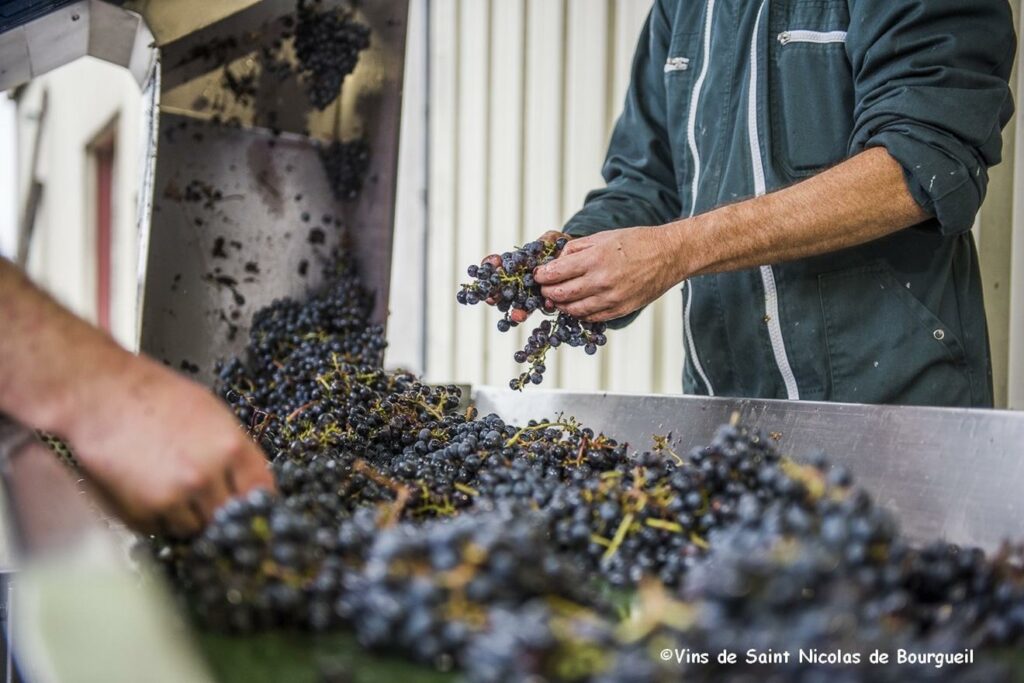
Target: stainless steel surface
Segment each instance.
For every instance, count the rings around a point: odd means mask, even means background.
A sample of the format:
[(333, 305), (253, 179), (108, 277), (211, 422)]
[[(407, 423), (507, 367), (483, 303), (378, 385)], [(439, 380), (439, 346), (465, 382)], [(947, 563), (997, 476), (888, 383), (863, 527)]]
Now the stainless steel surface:
[[(245, 34), (239, 69), (265, 41), (275, 42), (283, 17), (295, 9), (294, 0), (267, 0), (166, 47), (163, 56), (161, 118), (157, 149), (153, 213), (144, 272), (140, 349), (179, 368), (197, 366), (199, 379), (210, 381), (215, 360), (239, 353), (246, 341), (251, 314), (276, 298), (302, 295), (319, 283), (322, 265), (334, 246), (354, 250), (365, 283), (376, 295), (375, 321), (386, 323), (391, 254), (406, 19), (408, 0), (361, 3), (358, 17), (372, 27), (372, 47), (362, 54), (357, 70), (345, 81), (341, 99), (324, 113), (312, 112), (305, 92), (293, 85), (260, 82), (258, 94), (248, 103), (229, 102), (234, 109), (221, 113), (222, 119), (237, 115), (240, 125), (232, 127), (205, 121), (213, 115), (208, 103), (222, 97), (221, 62), (188, 59), (202, 40), (216, 40), (240, 31)], [(314, 139), (366, 137), (371, 149), (370, 169), (359, 199), (341, 203), (332, 196)], [(250, 124), (264, 122), (268, 111), (278, 112), (281, 136)], [(188, 196), (189, 184), (222, 193), (218, 200)], [(309, 263), (306, 277), (298, 274), (301, 262)], [(322, 220), (326, 215), (337, 219), (343, 227)]]
[[(345, 79), (341, 97), (322, 111), (313, 109), (299, 80), (264, 73), (257, 51), (266, 46), (281, 62), (296, 63), (292, 40), (286, 36), (295, 17), (296, 0), (264, 0), (161, 47), (164, 70), (161, 109), (207, 119), (217, 115), (224, 119), (236, 118), (242, 126), (269, 125), (268, 113), (277, 115), (272, 124), (278, 129), (324, 140), (350, 138), (367, 132), (372, 138), (374, 155), (382, 159), (397, 151), (408, 10), (408, 0), (378, 0), (372, 3), (341, 0), (322, 0), (322, 7), (354, 7), (356, 18), (372, 28), (371, 46), (361, 54), (357, 69)], [(224, 67), (236, 77), (254, 75), (251, 96), (241, 99), (228, 96), (224, 88)]]
[(137, 151), (139, 169), (136, 223), (139, 259), (137, 265), (136, 278), (137, 304), (135, 308), (134, 337), (135, 346), (132, 350), (138, 350), (142, 321), (142, 304), (144, 293), (144, 276), (148, 258), (154, 195), (156, 157), (159, 135), (159, 124), (160, 118), (159, 105), (161, 74), (159, 59), (157, 59), (142, 89), (142, 124), (141, 128), (142, 142)]
[(533, 418), (548, 419), (563, 413), (638, 449), (650, 447), (652, 435), (672, 435), (672, 446), (679, 452), (709, 443), (717, 428), (737, 415), (741, 423), (761, 430), (776, 441), (782, 452), (799, 460), (818, 450), (827, 453), (833, 463), (849, 467), (856, 479), (884, 505), (895, 513), (909, 537), (921, 541), (940, 538), (993, 550), (1005, 539), (1024, 540), (1024, 413), (713, 398), (595, 394), (528, 390), (524, 393), (479, 386), (473, 395), (480, 413), (495, 412), (505, 420), (521, 423)]
[[(6, 554), (9, 543), (18, 554), (0, 555), (0, 624), (5, 630), (5, 640), (16, 656), (10, 659), (8, 648), (0, 648), (0, 679), (7, 683), (18, 681), (82, 681), (213, 682), (204, 662), (187, 637), (187, 631), (157, 573), (152, 580), (140, 581), (138, 572), (129, 563), (125, 538), (99, 517), (90, 488), (82, 488), (71, 470), (33, 433), (0, 415), (0, 520), (5, 522), (0, 547)], [(126, 654), (124, 643), (134, 644)]]
[(0, 550), (0, 571), (14, 570), (27, 555), (43, 553), (70, 544), (85, 530), (98, 524), (69, 469), (35, 433), (0, 414), (0, 499), (2, 520)]
[(143, 15), (158, 42), (161, 46), (202, 29), (244, 9), (260, 3), (260, 0), (182, 0), (126, 0), (125, 7)]
[(49, 71), (87, 55), (93, 56), (127, 68), (141, 86), (149, 74), (155, 55), (152, 36), (140, 14), (97, 0), (84, 0), (56, 10), (49, 14), (0, 35), (0, 91), (15, 87)]
[[(17, 573), (5, 573), (1, 585), (7, 605), (16, 604), (17, 609), (8, 612), (10, 637), (19, 671), (30, 681), (193, 681), (200, 683), (212, 681), (197, 651), (193, 649), (171, 599), (160, 579), (142, 581), (130, 565), (124, 538), (101, 520), (90, 498), (78, 485), (71, 471), (29, 431), (2, 441), (11, 445), (9, 457), (3, 464), (0, 496), (8, 501), (19, 533)], [(122, 645), (127, 642), (134, 643), (129, 654)], [(13, 672), (8, 666), (6, 682)]]

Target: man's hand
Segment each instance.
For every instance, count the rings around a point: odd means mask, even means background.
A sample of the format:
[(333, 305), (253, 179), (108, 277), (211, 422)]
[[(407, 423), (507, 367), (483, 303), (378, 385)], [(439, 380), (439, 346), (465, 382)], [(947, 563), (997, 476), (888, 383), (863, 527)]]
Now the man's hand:
[(642, 227), (607, 231), (571, 241), (558, 259), (534, 273), (545, 297), (554, 302), (558, 309), (589, 322), (607, 321), (633, 312), (658, 298), (675, 284), (694, 276), (748, 269), (832, 252), (872, 241), (919, 223), (930, 217), (916, 202), (908, 189), (901, 165), (883, 148), (873, 148), (813, 177), (776, 192), (721, 207), (713, 211), (656, 228)]
[(205, 388), (148, 359), (128, 356), (116, 367), (103, 368), (83, 388), (69, 422), (67, 438), (83, 468), (124, 521), (141, 530), (183, 536), (199, 532), (211, 518), (215, 510), (230, 497), (257, 488), (274, 489), (274, 483), (265, 457), (222, 403)]
[(557, 309), (586, 322), (604, 322), (627, 315), (654, 301), (683, 278), (682, 255), (669, 241), (673, 234), (660, 228), (638, 227), (603, 232), (570, 241), (558, 259), (538, 269), (534, 275), (545, 297), (553, 302)]
[(262, 452), (250, 441), (225, 405), (206, 389), (151, 360), (129, 354), (104, 333), (77, 318), (31, 284), (14, 265), (0, 257), (0, 318), (4, 328), (0, 338), (0, 410), (27, 426), (49, 432), (67, 440), (86, 473), (125, 521), (141, 530), (186, 535), (199, 531), (215, 510), (227, 497), (257, 488), (273, 489), (273, 480)]

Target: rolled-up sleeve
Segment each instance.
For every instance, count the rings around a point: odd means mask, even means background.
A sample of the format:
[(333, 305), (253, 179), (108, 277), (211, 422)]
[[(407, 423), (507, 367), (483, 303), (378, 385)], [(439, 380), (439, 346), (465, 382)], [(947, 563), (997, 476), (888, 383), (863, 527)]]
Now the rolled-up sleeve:
[(656, 2), (641, 34), (632, 64), (631, 81), (622, 113), (614, 128), (602, 173), (607, 185), (587, 195), (584, 207), (565, 225), (564, 232), (574, 236), (584, 236), (605, 230), (629, 227), (659, 225), (678, 218), (680, 207), (666, 126), (666, 99), (664, 81), (664, 66), (672, 30), (661, 2)]
[(970, 229), (987, 191), (988, 169), (1001, 161), (1002, 130), (1013, 114), (1013, 101), (1008, 83), (1016, 48), (1012, 16), (1007, 0), (855, 0), (850, 3), (851, 18), (846, 47), (853, 71), (857, 104), (850, 152), (856, 153), (870, 147), (884, 147), (903, 167), (910, 191), (922, 208), (937, 219), (943, 233), (956, 234)]

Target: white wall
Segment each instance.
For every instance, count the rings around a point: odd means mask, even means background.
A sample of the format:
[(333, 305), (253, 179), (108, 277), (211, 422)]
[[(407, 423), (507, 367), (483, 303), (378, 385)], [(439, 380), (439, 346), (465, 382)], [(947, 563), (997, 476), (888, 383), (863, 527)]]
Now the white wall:
[(17, 155), (16, 110), (14, 102), (4, 93), (0, 93), (0, 255), (13, 256), (17, 232), (17, 218), (18, 214), (16, 161)]
[(19, 195), (17, 205), (21, 207), (29, 183), (32, 151), (44, 91), (48, 93), (47, 113), (44, 120), (37, 173), (44, 186), (28, 257), (28, 270), (33, 279), (64, 304), (86, 319), (96, 320), (95, 209), (89, 146), (110, 122), (116, 122), (116, 153), (114, 171), (112, 242), (111, 323), (114, 336), (129, 349), (136, 346), (137, 257), (138, 241), (136, 222), (139, 175), (138, 167), (142, 103), (139, 88), (125, 69), (87, 57), (33, 80), (20, 95), (17, 114)]
[[(581, 205), (587, 192), (603, 183), (600, 172), (611, 128), (619, 112), (628, 82), (628, 69), (639, 32), (651, 4), (650, 0), (429, 0), (429, 126), (426, 374), (430, 380), (481, 383), (505, 386), (518, 370), (511, 357), (529, 330), (502, 335), (496, 331), (497, 312), (482, 307), (466, 308), (455, 304), (456, 285), (466, 279), (464, 268), (488, 253), (505, 250), (562, 225)], [(681, 383), (682, 351), (679, 292), (673, 290), (626, 331), (613, 333), (606, 350), (592, 358), (571, 350), (554, 353), (545, 386), (588, 390), (607, 389), (631, 392), (679, 392)]]
[(428, 69), (427, 0), (411, 0), (406, 52), (398, 174), (399, 178), (394, 232), (390, 311), (388, 323), (388, 346), (385, 362), (388, 367), (405, 369), (419, 374), (423, 374), (425, 357), (425, 283), (428, 187), (427, 166), (428, 141), (427, 130), (428, 113), (427, 80)]

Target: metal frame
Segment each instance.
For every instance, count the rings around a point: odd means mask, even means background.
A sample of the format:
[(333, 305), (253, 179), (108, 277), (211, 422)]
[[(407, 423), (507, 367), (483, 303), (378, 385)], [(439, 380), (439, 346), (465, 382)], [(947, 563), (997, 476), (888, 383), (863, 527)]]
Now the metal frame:
[[(374, 321), (384, 325), (387, 319), (408, 0), (357, 4), (359, 17), (373, 29), (370, 49), (363, 53), (357, 70), (346, 79), (340, 100), (324, 112), (313, 112), (304, 93), (293, 84), (263, 83), (249, 103), (229, 102), (240, 126), (214, 125), (208, 103), (224, 95), (219, 61), (202, 59), (195, 48), (228, 36), (244, 36), (225, 58), (240, 68), (255, 50), (280, 38), (284, 18), (294, 12), (294, 0), (266, 0), (163, 47), (160, 133), (156, 152), (153, 214), (145, 262), (139, 348), (175, 367), (193, 369), (199, 380), (210, 382), (216, 360), (239, 354), (244, 347), (252, 314), (278, 297), (302, 296), (320, 283), (323, 265), (334, 248), (353, 250), (366, 287), (376, 293)], [(343, 202), (333, 199), (318, 153), (323, 140), (365, 136), (372, 151), (367, 181), (357, 201)], [(185, 196), (186, 186), (193, 182), (221, 191), (222, 199), (193, 202)], [(277, 134), (261, 126), (267, 108), (279, 113)], [(301, 262), (307, 262), (305, 277), (298, 275)]]
[(153, 37), (140, 15), (99, 0), (83, 0), (61, 7), (39, 18), (0, 34), (0, 91), (10, 89), (86, 55), (92, 56), (127, 68), (141, 86), (149, 75), (154, 58)]
[(879, 502), (895, 513), (908, 537), (919, 542), (937, 539), (994, 550), (1006, 539), (1024, 540), (1024, 413), (992, 411), (674, 396), (638, 396), (527, 390), (523, 393), (478, 386), (473, 396), (481, 413), (497, 412), (504, 420), (524, 423), (532, 418), (548, 419), (563, 413), (640, 450), (650, 447), (652, 435), (672, 435), (671, 444), (680, 453), (709, 443), (718, 427), (735, 419), (775, 440), (781, 452), (800, 461), (815, 452), (824, 452), (833, 464), (845, 466)]

